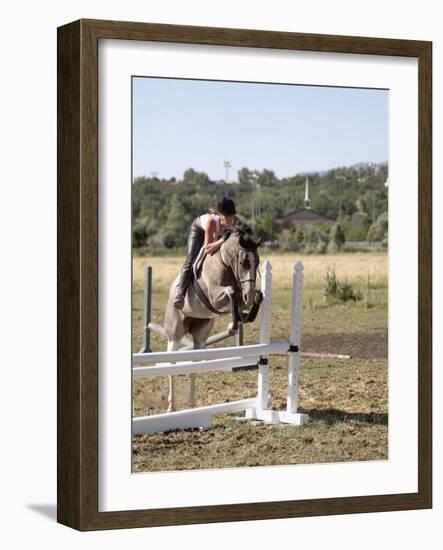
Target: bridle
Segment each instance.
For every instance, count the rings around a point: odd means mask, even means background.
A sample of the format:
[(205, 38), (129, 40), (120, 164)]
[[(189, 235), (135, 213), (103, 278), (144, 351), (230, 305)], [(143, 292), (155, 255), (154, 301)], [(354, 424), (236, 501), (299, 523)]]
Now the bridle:
[[(255, 283), (257, 277), (240, 280), (239, 273), (240, 257), (240, 253), (241, 249), (237, 251), (236, 255), (231, 255), (226, 251), (224, 251), (230, 259), (228, 265), (224, 260), (222, 254), (222, 246), (218, 250), (219, 258), (223, 266), (227, 269), (232, 271), (236, 285), (242, 291), (242, 285), (251, 282)], [(254, 253), (254, 259), (258, 260), (258, 256), (257, 251), (250, 251)], [(258, 273), (258, 262), (257, 260), (256, 263), (255, 272)]]

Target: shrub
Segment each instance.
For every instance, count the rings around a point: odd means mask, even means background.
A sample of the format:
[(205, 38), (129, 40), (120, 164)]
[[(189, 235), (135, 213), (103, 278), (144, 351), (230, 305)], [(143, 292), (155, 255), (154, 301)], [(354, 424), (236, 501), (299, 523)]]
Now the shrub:
[(327, 269), (326, 276), (325, 275), (324, 296), (325, 300), (343, 302), (354, 301), (354, 302), (362, 300), (362, 294), (359, 292), (355, 292), (353, 286), (348, 281), (340, 282), (337, 278), (334, 266), (333, 267)]
[(370, 242), (378, 241), (383, 242), (384, 239), (388, 232), (388, 213), (384, 211), (377, 219), (377, 221), (370, 226), (367, 236), (367, 240)]
[(302, 245), (305, 239), (304, 231), (302, 225), (298, 225), (292, 232), (292, 237), (294, 242), (300, 245)]
[(352, 300), (353, 301), (358, 301), (362, 299), (362, 294), (359, 292), (354, 292), (353, 286), (349, 282), (345, 282), (338, 285), (338, 292), (337, 296), (340, 301), (345, 302)]
[(296, 240), (294, 237), (294, 233), (295, 233), (294, 229), (284, 229), (280, 235), (279, 242), (282, 249), (286, 251), (298, 252), (301, 248), (300, 244)]
[(315, 252), (318, 254), (325, 254), (327, 250), (327, 243), (320, 238), (319, 238), (318, 242), (315, 248)]
[(330, 239), (328, 246), (328, 252), (337, 252), (342, 249), (344, 245), (346, 240), (344, 231), (342, 225), (339, 223), (337, 223), (331, 228)]
[(283, 250), (298, 252), (300, 251), (307, 254), (315, 253), (320, 254), (326, 253), (329, 240), (328, 227), (324, 227), (317, 224), (306, 224), (304, 225), (298, 225), (297, 227), (283, 230), (279, 237), (279, 244)]
[(132, 232), (132, 245), (134, 248), (138, 248), (143, 246), (145, 245), (147, 236), (144, 227), (140, 226), (134, 226)]

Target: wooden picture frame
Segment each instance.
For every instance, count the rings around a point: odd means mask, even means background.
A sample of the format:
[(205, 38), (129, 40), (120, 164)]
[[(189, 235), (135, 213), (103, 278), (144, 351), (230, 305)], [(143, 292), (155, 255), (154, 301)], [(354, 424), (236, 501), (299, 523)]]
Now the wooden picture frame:
[[(321, 35), (92, 20), (80, 20), (58, 28), (58, 392), (58, 522), (80, 530), (90, 530), (249, 520), (427, 508), (432, 507), (432, 364), (432, 213), (432, 46), (431, 42), (372, 38)], [(412, 493), (208, 506), (109, 512), (98, 512), (98, 170), (98, 40), (115, 39), (310, 51), (412, 57), (418, 59), (419, 74), (418, 167), (419, 264), (418, 427), (418, 492)]]

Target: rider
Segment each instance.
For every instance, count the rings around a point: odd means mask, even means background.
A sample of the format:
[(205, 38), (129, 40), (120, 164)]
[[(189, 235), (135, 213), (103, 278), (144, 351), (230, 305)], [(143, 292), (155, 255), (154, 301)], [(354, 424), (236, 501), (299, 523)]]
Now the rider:
[(175, 290), (173, 303), (175, 308), (179, 309), (183, 309), (186, 292), (192, 277), (192, 268), (194, 261), (203, 245), (207, 253), (212, 255), (218, 250), (223, 243), (226, 237), (220, 237), (221, 233), (226, 226), (233, 225), (238, 222), (234, 201), (224, 196), (217, 206), (217, 210), (205, 214), (197, 217), (192, 223), (188, 240), (188, 247), (187, 256), (183, 265), (178, 283)]

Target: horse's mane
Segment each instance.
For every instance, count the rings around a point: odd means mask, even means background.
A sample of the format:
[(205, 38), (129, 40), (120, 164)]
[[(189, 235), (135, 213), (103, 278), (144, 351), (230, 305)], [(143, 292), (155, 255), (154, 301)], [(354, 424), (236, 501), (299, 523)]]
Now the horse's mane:
[(226, 241), (230, 236), (239, 236), (239, 243), (241, 247), (251, 251), (256, 251), (258, 247), (262, 244), (263, 239), (254, 239), (253, 232), (250, 226), (242, 222), (237, 222), (233, 224), (224, 228), (222, 234)]

